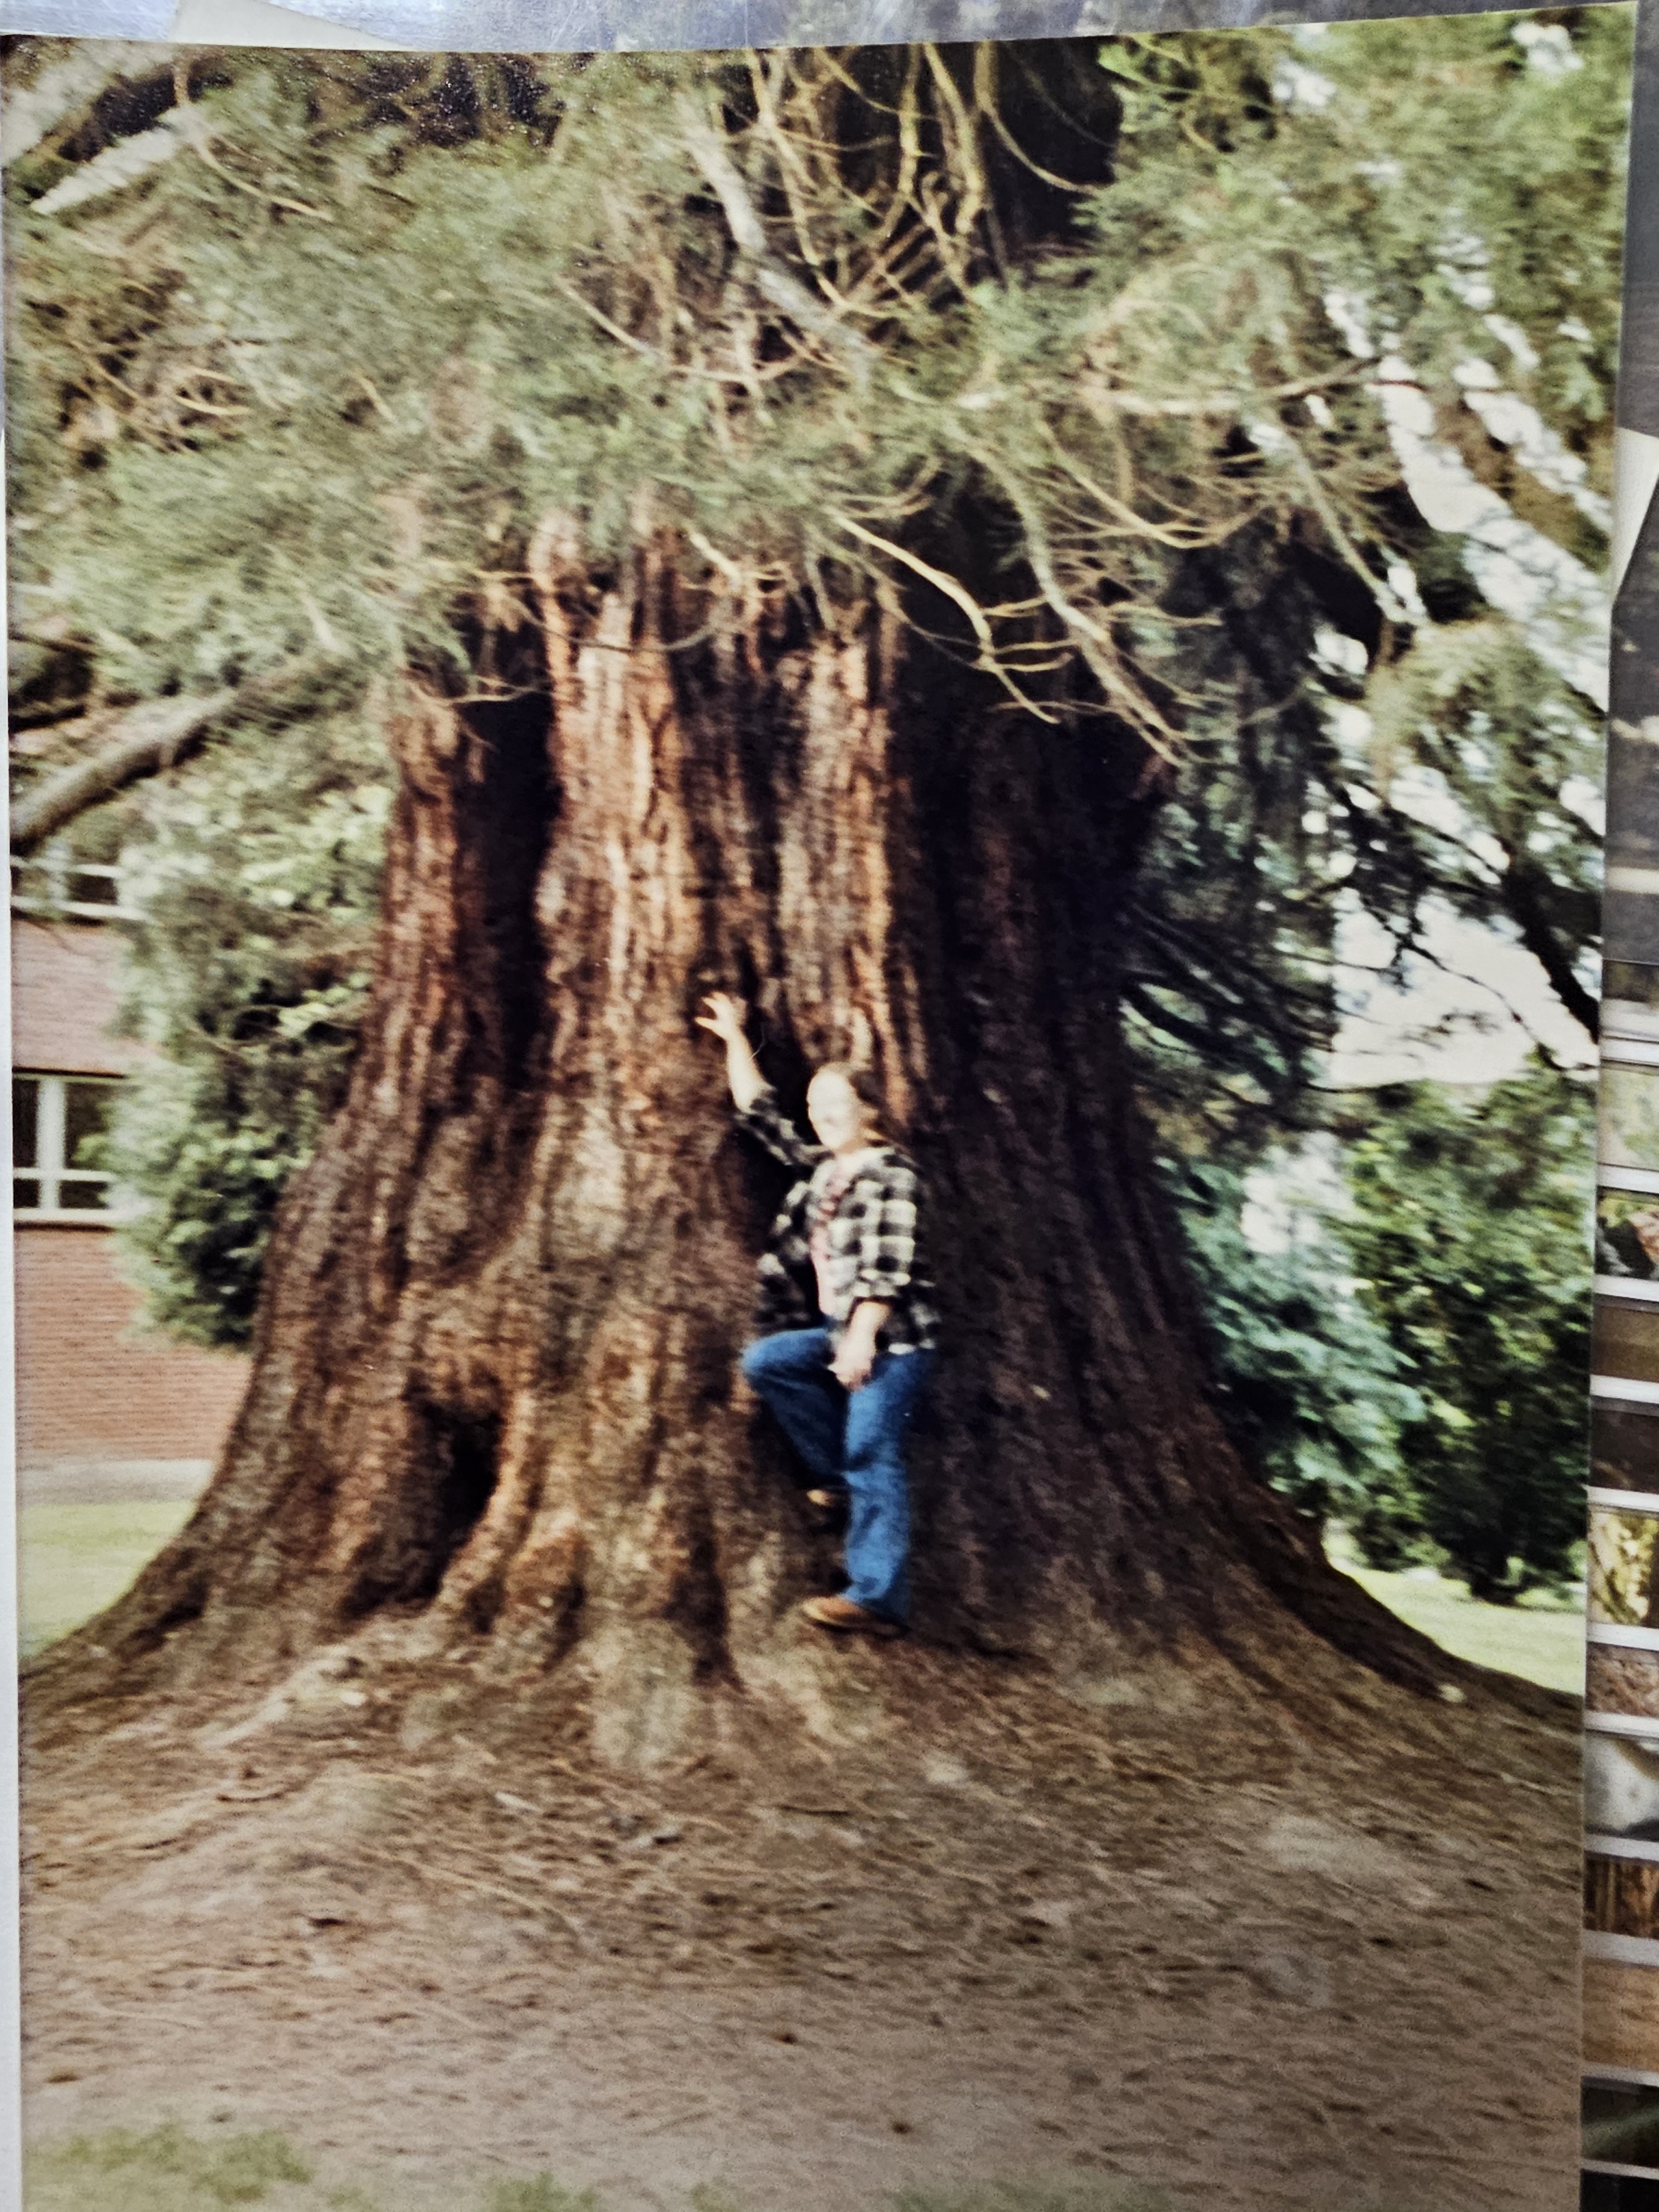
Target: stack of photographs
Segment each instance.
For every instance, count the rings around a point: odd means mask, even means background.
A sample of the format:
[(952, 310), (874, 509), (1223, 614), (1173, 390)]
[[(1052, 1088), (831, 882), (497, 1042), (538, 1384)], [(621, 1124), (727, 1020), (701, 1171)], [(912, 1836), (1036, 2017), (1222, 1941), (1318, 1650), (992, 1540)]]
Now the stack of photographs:
[(1659, 966), (1610, 961), (1603, 1009), (1603, 1061), (1596, 1214), (1597, 1267), (1588, 1553), (1585, 1741), (1585, 2132), (1587, 2212), (1641, 2212), (1659, 2200), (1659, 1987), (1651, 1978), (1659, 1963), (1659, 1272), (1648, 1251), (1659, 1214)]
[[(1631, 498), (1631, 554), (1613, 614), (1595, 1241), (1595, 1316), (1591, 1394), (1585, 1718), (1585, 2205), (1590, 2212), (1646, 2212), (1659, 2202), (1659, 1578), (1653, 1553), (1659, 1518), (1659, 762), (1651, 738), (1659, 702), (1659, 514)], [(1659, 432), (1659, 345), (1653, 228), (1638, 212), (1659, 183), (1659, 132), (1654, 118), (1655, 48), (1650, 21), (1639, 41), (1620, 407), (1644, 492), (1652, 479), (1644, 455)]]

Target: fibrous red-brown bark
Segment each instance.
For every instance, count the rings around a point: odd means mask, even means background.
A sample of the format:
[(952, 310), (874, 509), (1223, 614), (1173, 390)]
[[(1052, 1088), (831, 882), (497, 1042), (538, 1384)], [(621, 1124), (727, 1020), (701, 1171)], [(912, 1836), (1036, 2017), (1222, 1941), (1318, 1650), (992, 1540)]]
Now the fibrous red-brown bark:
[(344, 1110), (287, 1198), (270, 1258), (250, 1395), (195, 1519), (113, 1613), (64, 1648), (50, 1670), (65, 1682), (247, 1680), (343, 1637), (403, 1659), (471, 1650), (488, 1673), (581, 1690), (606, 1755), (647, 1759), (685, 1741), (698, 1713), (731, 1696), (811, 1708), (839, 1655), (797, 1624), (793, 1601), (834, 1571), (782, 1477), (783, 1447), (737, 1376), (757, 1251), (781, 1184), (731, 1124), (719, 1052), (692, 1019), (705, 991), (733, 987), (751, 999), (763, 1058), (789, 1103), (823, 1056), (869, 1057), (924, 1171), (949, 1346), (915, 1452), (918, 1631), (967, 1650), (1033, 1653), (1086, 1689), (1138, 1652), (1221, 1649), (1257, 1670), (1279, 1638), (1316, 1649), (1297, 1614), (1427, 1686), (1426, 1649), (1340, 1594), (1307, 1535), (1237, 1462), (1206, 1401), (1194, 1314), (1135, 1113), (1118, 1024), (1115, 954), (1143, 801), (1107, 745), (994, 711), (994, 696), (882, 611), (831, 617), (756, 593), (713, 605), (661, 538), (598, 576), (566, 526), (550, 524), (531, 552), (545, 657), (514, 698), (480, 708), (415, 685), (388, 720), (400, 775), (373, 1004)]

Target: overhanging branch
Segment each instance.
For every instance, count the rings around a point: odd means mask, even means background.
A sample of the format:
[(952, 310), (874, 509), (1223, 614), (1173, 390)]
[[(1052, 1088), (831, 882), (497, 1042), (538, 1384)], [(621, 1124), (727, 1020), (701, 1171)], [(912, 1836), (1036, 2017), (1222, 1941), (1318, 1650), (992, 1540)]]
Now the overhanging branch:
[(46, 778), (16, 803), (11, 815), (11, 848), (15, 854), (26, 855), (86, 812), (139, 781), (170, 768), (200, 744), (216, 724), (268, 686), (248, 684), (186, 699), (172, 698), (144, 703), (122, 717), (99, 750)]

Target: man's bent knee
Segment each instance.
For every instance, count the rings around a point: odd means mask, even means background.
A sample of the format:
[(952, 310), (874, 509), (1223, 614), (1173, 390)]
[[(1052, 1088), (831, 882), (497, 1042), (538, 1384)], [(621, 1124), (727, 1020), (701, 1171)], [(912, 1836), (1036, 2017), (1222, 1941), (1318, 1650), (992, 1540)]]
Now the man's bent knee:
[(744, 1378), (752, 1387), (757, 1384), (768, 1370), (767, 1340), (761, 1339), (745, 1347), (739, 1358), (739, 1370)]
[(789, 1350), (787, 1334), (774, 1334), (757, 1340), (744, 1349), (739, 1360), (740, 1372), (751, 1387), (757, 1388), (774, 1379), (790, 1364)]
[(750, 1386), (761, 1390), (783, 1381), (794, 1382), (821, 1377), (827, 1372), (826, 1340), (821, 1331), (803, 1329), (775, 1332), (751, 1343), (739, 1357), (739, 1370)]

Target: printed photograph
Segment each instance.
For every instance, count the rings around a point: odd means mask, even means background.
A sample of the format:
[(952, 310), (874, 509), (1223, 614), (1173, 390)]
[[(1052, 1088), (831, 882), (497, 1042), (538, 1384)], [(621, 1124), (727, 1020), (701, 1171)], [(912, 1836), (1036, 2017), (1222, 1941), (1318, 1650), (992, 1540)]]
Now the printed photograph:
[(1659, 1844), (1645, 1838), (1620, 1845), (1609, 1838), (1593, 1838), (1586, 1864), (1586, 1929), (1591, 1931), (1651, 1942), (1659, 1937)]
[(1652, 2212), (1653, 2192), (1659, 2188), (1659, 2171), (1653, 2134), (1656, 2104), (1659, 2104), (1659, 2073), (1650, 2046), (1632, 2057), (1630, 2063), (1611, 2058), (1600, 2059), (1586, 2072), (1583, 2100), (1585, 2170), (1580, 2212)]
[(1659, 1273), (1659, 1194), (1605, 1188), (1598, 1194), (1596, 1261), (1598, 1275), (1609, 1279), (1603, 1286), (1613, 1295), (1635, 1283), (1648, 1284)]
[(1638, 1721), (1645, 1717), (1659, 1719), (1659, 1651), (1645, 1651), (1596, 1644), (1586, 1654), (1586, 1710), (1588, 1717), (1626, 1717)]
[(1659, 1626), (1659, 1590), (1655, 1589), (1656, 1536), (1659, 1534), (1659, 1510), (1639, 1511), (1596, 1506), (1590, 1510), (1587, 1579), (1588, 1612), (1591, 1620), (1626, 1626)]
[(1604, 959), (1601, 979), (1601, 1026), (1604, 1037), (1616, 1041), (1659, 1042), (1659, 970), (1650, 965), (1609, 957)]
[(1659, 1425), (1655, 1425), (1655, 1407), (1598, 1399), (1590, 1407), (1590, 1483), (1604, 1488), (1659, 1494)]
[(1583, 2118), (1587, 2172), (1581, 2212), (1650, 2212), (1659, 2189), (1659, 2077), (1644, 2078), (1640, 2069), (1600, 2071), (1586, 2078), (1583, 2094)]
[(1591, 1726), (1585, 1742), (1585, 1826), (1594, 1849), (1596, 1840), (1613, 1837), (1651, 1842), (1659, 1836), (1659, 1728), (1643, 1726), (1614, 1733)]
[[(1597, 1286), (1604, 1294), (1596, 1301), (1591, 1351), (1599, 1388), (1605, 1391), (1629, 1390), (1632, 1395), (1659, 1392), (1659, 1309), (1647, 1283), (1620, 1256), (1621, 1245), (1640, 1260), (1642, 1238), (1653, 1218), (1642, 1200), (1625, 1220), (1609, 1223), (1609, 1216), (1624, 1204), (1602, 1199), (1598, 1204), (1596, 1226), (1598, 1266), (1607, 1272), (1598, 1273)], [(1615, 1267), (1626, 1268), (1623, 1276), (1612, 1272)]]
[(1613, 1036), (1603, 1074), (1599, 1155), (1605, 1165), (1659, 1177), (1659, 1065), (1629, 1064), (1613, 1057), (1623, 1040)]
[[(1577, 2184), (1584, 1618), (1648, 1617), (1652, 1519), (1605, 1508), (1585, 1545), (1593, 1279), (1601, 1276), (1596, 1481), (1636, 1491), (1659, 1231), (1659, 1138), (1638, 969), (1612, 978), (1632, 1061), (1595, 1094), (1613, 434), (1633, 12), (1621, 6), (1218, 33), (721, 53), (462, 56), (8, 42), (5, 117), (16, 1240), (30, 2212), (1558, 2212)], [(1659, 1779), (1646, 1740), (1607, 1734), (1604, 1834), (1642, 1841)], [(1647, 1861), (1601, 1856), (1595, 1929), (1639, 1916)]]

